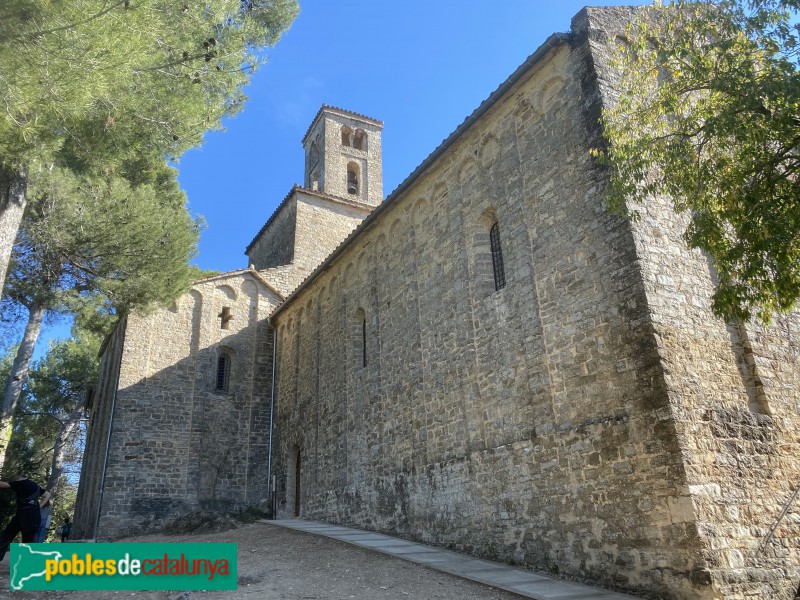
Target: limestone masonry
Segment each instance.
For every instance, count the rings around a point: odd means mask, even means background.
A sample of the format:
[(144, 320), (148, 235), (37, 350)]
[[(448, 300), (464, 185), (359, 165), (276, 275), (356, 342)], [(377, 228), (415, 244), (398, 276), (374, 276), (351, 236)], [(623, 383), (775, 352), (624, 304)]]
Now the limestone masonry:
[(172, 307), (148, 316), (129, 315), (106, 341), (79, 492), (76, 536), (103, 540), (141, 532), (197, 509), (232, 511), (273, 500), (279, 517), (299, 516), (394, 534), (652, 598), (794, 598), (800, 579), (800, 510), (794, 496), (800, 484), (800, 314), (779, 317), (771, 327), (721, 322), (709, 310), (713, 284), (707, 260), (681, 241), (685, 220), (662, 201), (645, 207), (636, 223), (605, 209), (608, 174), (588, 152), (602, 143), (599, 113), (614, 97), (615, 75), (608, 63), (612, 45), (636, 9), (584, 9), (573, 20), (571, 33), (553, 35), (397, 188), (382, 202), (380, 120), (323, 105), (304, 138), (305, 173), (246, 249), (250, 267), (200, 281)]

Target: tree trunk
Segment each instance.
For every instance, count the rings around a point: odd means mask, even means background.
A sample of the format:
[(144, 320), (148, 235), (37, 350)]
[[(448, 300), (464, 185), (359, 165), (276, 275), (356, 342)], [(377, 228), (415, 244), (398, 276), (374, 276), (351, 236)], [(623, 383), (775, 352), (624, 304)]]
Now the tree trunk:
[(23, 386), (26, 381), (35, 345), (41, 330), (45, 309), (33, 303), (29, 308), (29, 316), (22, 341), (15, 357), (9, 376), (0, 413), (0, 472), (4, 464), (8, 445), (13, 427), (13, 417), (16, 410)]
[(0, 167), (0, 296), (2, 291), (12, 250), (23, 215), (27, 200), (27, 175), (24, 167), (10, 168)]
[(59, 479), (63, 473), (64, 451), (70, 437), (75, 430), (83, 414), (85, 405), (82, 401), (77, 408), (71, 412), (66, 422), (63, 422), (53, 449), (53, 456), (51, 466), (51, 472), (47, 482), (46, 489), (55, 492)]

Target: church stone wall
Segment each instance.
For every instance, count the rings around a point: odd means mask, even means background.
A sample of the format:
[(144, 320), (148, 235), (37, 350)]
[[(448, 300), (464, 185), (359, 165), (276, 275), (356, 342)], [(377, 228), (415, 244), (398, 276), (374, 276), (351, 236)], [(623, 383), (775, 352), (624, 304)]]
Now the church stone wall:
[(295, 257), (295, 228), (297, 207), (295, 198), (290, 196), (278, 209), (277, 214), (272, 217), (258, 235), (246, 252), (251, 266), (258, 270), (272, 268), (291, 263)]
[(769, 327), (724, 322), (713, 315), (710, 306), (713, 281), (707, 258), (697, 251), (690, 251), (680, 237), (688, 219), (670, 213), (665, 203), (656, 203), (641, 210), (642, 218), (635, 226), (636, 240), (661, 360), (664, 368), (673, 419), (686, 465), (687, 481), (703, 545), (703, 551), (714, 585), (728, 598), (754, 597), (793, 600), (800, 577), (800, 530), (793, 515), (780, 519), (800, 480), (800, 415), (800, 316), (797, 312), (779, 318)]
[(307, 274), (300, 275), (293, 264), (288, 264), (266, 269), (259, 270), (259, 274), (276, 290), (286, 298), (307, 276)]
[[(149, 528), (194, 509), (232, 510), (266, 498), (273, 351), (277, 351), (277, 402), (273, 461), (280, 517), (296, 515), (392, 533), (550, 572), (662, 598), (793, 598), (800, 574), (800, 534), (794, 501), (800, 475), (800, 313), (777, 318), (770, 327), (717, 320), (709, 310), (714, 278), (706, 257), (688, 249), (680, 236), (687, 222), (660, 199), (638, 208), (642, 218), (632, 223), (604, 208), (608, 173), (591, 159), (589, 149), (602, 145), (599, 112), (614, 99), (615, 74), (608, 66), (610, 44), (637, 9), (586, 9), (575, 17), (571, 36), (555, 36), (483, 106), (388, 199), (345, 246), (340, 244), (373, 207), (357, 205), (343, 190), (295, 188), (247, 252), (258, 272), (234, 272), (199, 282), (169, 310), (127, 317), (106, 342), (98, 393), (92, 411), (75, 524), (77, 537), (92, 537), (99, 516), (98, 538), (116, 537)], [(380, 167), (380, 145), (348, 150), (336, 137), (347, 111), (323, 106), (310, 133), (325, 131), (323, 180), (345, 182), (343, 165), (356, 155)], [(499, 225), (506, 286), (496, 290), (489, 229)], [(215, 392), (216, 361), (222, 350), (234, 357), (230, 391)], [(223, 306), (233, 313), (229, 329), (221, 329)], [(303, 285), (283, 306), (264, 280), (283, 297)]]
[[(124, 327), (124, 345), (106, 359), (119, 363), (119, 379), (111, 425), (111, 437), (100, 506), (99, 538), (114, 538), (159, 526), (169, 519), (197, 509), (232, 510), (266, 499), (273, 337), (266, 318), (277, 303), (277, 297), (248, 272), (205, 280), (195, 284), (191, 292), (181, 297), (172, 308), (147, 315), (130, 315)], [(108, 396), (95, 409), (101, 411), (92, 426), (87, 454), (94, 465), (102, 465), (105, 444), (95, 444), (109, 425)], [(216, 391), (217, 360), (222, 351), (231, 355), (230, 388), (225, 392)], [(219, 316), (227, 306), (232, 316), (228, 329), (222, 329)], [(109, 385), (103, 379), (101, 389)]]
[(361, 222), (371, 212), (372, 207), (327, 198), (323, 196), (305, 193), (301, 189), (298, 193), (297, 209), (295, 267), (302, 281), (311, 274), (316, 267), (324, 261)]
[[(320, 133), (313, 132), (311, 136), (324, 135), (325, 140), (320, 139), (318, 143), (325, 151), (321, 158), (323, 162), (324, 184), (322, 191), (330, 195), (351, 199), (374, 206), (382, 202), (382, 156), (381, 127), (358, 119), (348, 118), (345, 113), (338, 112), (333, 108), (322, 114), (323, 122), (319, 128)], [(341, 126), (349, 126), (352, 130), (361, 129), (366, 132), (366, 148), (362, 150), (342, 145)], [(347, 165), (350, 161), (358, 164), (360, 173), (359, 193), (355, 195), (347, 193)]]
[(259, 234), (248, 251), (249, 261), (276, 290), (287, 295), (306, 279), (357, 226), (371, 211), (372, 207), (300, 188), (295, 188), (278, 213)]
[[(297, 503), (301, 516), (390, 532), (547, 571), (674, 598), (713, 598), (695, 517), (630, 224), (604, 208), (605, 172), (590, 160), (589, 149), (598, 144), (599, 99), (585, 26), (572, 45), (560, 42), (399, 195), (363, 233), (275, 316), (279, 353), (275, 463), (281, 486), (278, 495), (281, 515), (293, 515)], [(507, 285), (495, 292), (487, 230), (496, 217), (499, 224)]]
[(124, 345), (124, 340), (127, 318), (123, 318), (105, 342), (100, 366), (99, 381), (93, 403), (89, 411), (89, 423), (87, 432), (86, 447), (81, 467), (80, 484), (76, 499), (73, 530), (71, 534), (73, 539), (92, 539), (96, 536), (97, 511), (101, 498), (101, 490), (104, 467), (105, 448), (108, 437), (112, 411)]
[[(800, 312), (776, 318), (771, 327), (723, 321), (714, 316), (710, 306), (714, 277), (707, 256), (689, 249), (680, 235), (687, 227), (688, 215), (675, 215), (667, 201), (660, 200), (643, 207), (633, 207), (642, 217), (633, 227), (647, 298), (669, 395), (670, 409), (686, 465), (688, 488), (703, 543), (702, 551), (715, 587), (727, 598), (748, 597), (794, 599), (800, 574), (800, 530), (793, 516), (780, 517), (800, 481), (800, 412)], [(618, 75), (608, 68), (608, 36), (593, 39), (593, 49), (602, 86), (604, 102), (613, 102), (613, 82)], [(613, 31), (614, 21), (632, 9), (608, 9), (591, 13), (596, 26)]]

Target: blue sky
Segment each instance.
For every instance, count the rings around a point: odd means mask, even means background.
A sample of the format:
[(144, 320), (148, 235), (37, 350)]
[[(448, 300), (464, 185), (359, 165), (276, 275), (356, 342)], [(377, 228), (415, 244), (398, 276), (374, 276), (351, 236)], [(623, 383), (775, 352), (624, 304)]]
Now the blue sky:
[[(585, 4), (571, 0), (546, 1), (542, 0), (447, 0), (394, 2), (359, 0), (301, 0), (301, 14), (275, 47), (266, 52), (268, 60), (255, 75), (246, 91), (250, 99), (241, 113), (225, 122), (226, 131), (209, 133), (202, 147), (190, 151), (178, 162), (180, 184), (187, 192), (192, 213), (203, 215), (208, 226), (203, 233), (195, 262), (200, 268), (224, 271), (247, 267), (244, 249), (295, 183), (302, 183), (303, 157), (301, 139), (323, 102), (383, 120), (383, 189), (386, 196), (495, 89), (554, 32), (569, 31), (571, 19)], [(69, 335), (68, 324), (48, 327), (37, 346), (36, 356), (41, 356), (51, 338)], [(620, 4), (600, 1), (591, 5)]]

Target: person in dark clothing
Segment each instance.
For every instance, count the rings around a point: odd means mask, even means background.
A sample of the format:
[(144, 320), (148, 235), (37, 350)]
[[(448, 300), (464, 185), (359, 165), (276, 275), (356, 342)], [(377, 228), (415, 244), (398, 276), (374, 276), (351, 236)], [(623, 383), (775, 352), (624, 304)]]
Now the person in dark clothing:
[(10, 489), (15, 492), (17, 509), (14, 516), (0, 535), (0, 562), (4, 557), (11, 542), (16, 538), (17, 534), (22, 533), (22, 542), (35, 543), (41, 520), (39, 497), (43, 497), (45, 501), (50, 498), (51, 494), (36, 483), (19, 475), (9, 482), (0, 481), (0, 489)]

